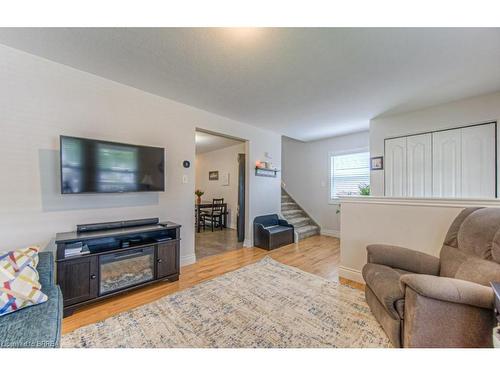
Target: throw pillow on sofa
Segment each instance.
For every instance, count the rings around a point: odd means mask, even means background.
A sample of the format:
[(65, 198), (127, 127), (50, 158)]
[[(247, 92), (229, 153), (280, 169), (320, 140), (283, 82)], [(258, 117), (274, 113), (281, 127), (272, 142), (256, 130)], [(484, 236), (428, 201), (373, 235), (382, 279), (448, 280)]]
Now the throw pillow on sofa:
[(47, 297), (41, 290), (41, 285), (39, 282), (39, 276), (35, 266), (38, 264), (38, 248), (32, 246), (31, 248), (18, 250), (0, 254), (0, 316), (16, 311), (20, 309), (47, 301)]
[(29, 265), (35, 268), (38, 264), (38, 257), (39, 247), (32, 246), (34, 247), (23, 248), (25, 249), (19, 249), (7, 252), (0, 252), (0, 274), (3, 274), (6, 278), (10, 275), (14, 277), (18, 274), (25, 268)]

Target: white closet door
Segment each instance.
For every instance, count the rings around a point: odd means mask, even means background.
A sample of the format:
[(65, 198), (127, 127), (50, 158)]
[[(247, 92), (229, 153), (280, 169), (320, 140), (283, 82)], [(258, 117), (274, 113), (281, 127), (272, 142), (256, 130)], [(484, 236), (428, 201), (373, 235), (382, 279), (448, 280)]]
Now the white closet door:
[(432, 134), (433, 152), (433, 173), (432, 177), (433, 185), (433, 196), (449, 198), (456, 197), (461, 197), (461, 164), (462, 160), (461, 153), (461, 128), (452, 130), (436, 132)]
[(432, 137), (430, 133), (426, 134), (417, 135), (407, 137), (407, 196), (412, 197), (432, 197)]
[(407, 195), (406, 158), (407, 151), (406, 142), (406, 137), (390, 139), (385, 141), (385, 195), (395, 197), (403, 197)]
[(461, 146), (462, 150), (461, 159), (462, 171), (461, 196), (465, 198), (495, 198), (495, 171), (496, 167), (495, 154), (495, 124), (485, 124), (487, 125), (474, 126), (461, 129), (462, 130), (461, 141)]

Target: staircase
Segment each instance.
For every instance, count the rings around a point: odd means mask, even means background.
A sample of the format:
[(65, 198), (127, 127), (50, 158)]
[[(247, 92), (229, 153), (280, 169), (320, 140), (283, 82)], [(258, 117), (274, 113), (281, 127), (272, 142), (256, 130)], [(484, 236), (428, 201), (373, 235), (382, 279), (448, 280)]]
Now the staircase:
[(282, 189), (281, 194), (281, 212), (283, 216), (290, 224), (294, 225), (295, 232), (298, 239), (299, 240), (312, 236), (320, 234), (320, 228), (307, 214), (288, 194), (285, 190)]

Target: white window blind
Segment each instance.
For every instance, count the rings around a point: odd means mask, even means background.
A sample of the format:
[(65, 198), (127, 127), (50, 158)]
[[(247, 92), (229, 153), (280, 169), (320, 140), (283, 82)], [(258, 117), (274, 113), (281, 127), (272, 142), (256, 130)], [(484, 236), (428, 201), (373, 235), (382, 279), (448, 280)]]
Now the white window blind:
[(369, 152), (363, 152), (359, 153), (356, 153), (340, 155), (332, 155), (330, 158), (330, 174), (331, 178), (330, 183), (330, 199), (334, 199), (343, 195), (360, 195), (359, 186), (362, 185), (369, 185), (370, 181), (369, 156)]

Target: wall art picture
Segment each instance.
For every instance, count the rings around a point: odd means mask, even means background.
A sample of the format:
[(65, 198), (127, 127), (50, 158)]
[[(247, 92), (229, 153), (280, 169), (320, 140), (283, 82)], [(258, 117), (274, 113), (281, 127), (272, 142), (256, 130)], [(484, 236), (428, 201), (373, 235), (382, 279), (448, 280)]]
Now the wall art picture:
[(211, 181), (215, 181), (219, 180), (219, 171), (209, 171), (209, 180)]
[(382, 170), (383, 168), (383, 157), (381, 156), (377, 157), (373, 157), (371, 158), (370, 169), (373, 170)]

